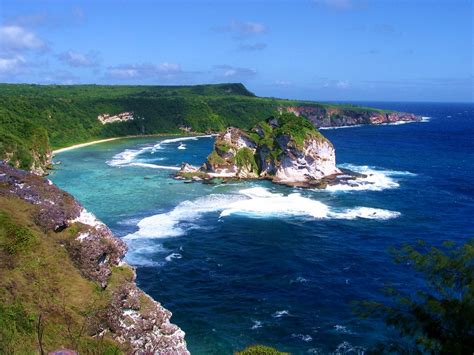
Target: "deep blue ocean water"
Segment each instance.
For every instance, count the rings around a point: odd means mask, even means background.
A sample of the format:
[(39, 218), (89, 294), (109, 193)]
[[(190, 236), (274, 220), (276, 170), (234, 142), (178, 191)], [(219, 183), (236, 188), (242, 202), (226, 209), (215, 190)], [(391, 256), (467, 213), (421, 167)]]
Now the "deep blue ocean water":
[(64, 152), (55, 157), (63, 162), (50, 179), (73, 195), (88, 209), (109, 225), (118, 236), (125, 238), (130, 249), (126, 259), (137, 267), (139, 286), (173, 312), (172, 320), (185, 331), (189, 348), (193, 354), (228, 354), (252, 344), (263, 343), (294, 354), (317, 353), (361, 353), (380, 341), (385, 342), (398, 339), (396, 333), (377, 320), (361, 320), (352, 312), (351, 301), (381, 298), (380, 289), (387, 283), (415, 292), (421, 283), (408, 266), (394, 264), (388, 248), (421, 239), (436, 245), (447, 239), (462, 242), (473, 236), (474, 188), (474, 104), (382, 103), (363, 103), (367, 105), (416, 113), (431, 118), (428, 122), (399, 125), (366, 126), (322, 131), (335, 145), (338, 164), (369, 174), (369, 178), (350, 189), (336, 188), (330, 191), (299, 190), (263, 182), (246, 182), (218, 185), (188, 184), (172, 179), (172, 171), (184, 161), (200, 165), (212, 148), (213, 137), (178, 141), (161, 138), (126, 139)]

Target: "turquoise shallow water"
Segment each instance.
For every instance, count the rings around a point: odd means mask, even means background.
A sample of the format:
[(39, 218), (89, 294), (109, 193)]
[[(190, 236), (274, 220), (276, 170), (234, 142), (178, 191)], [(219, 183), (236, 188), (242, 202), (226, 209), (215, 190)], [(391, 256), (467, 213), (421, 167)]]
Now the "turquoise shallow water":
[(63, 162), (50, 178), (59, 186), (70, 192), (129, 244), (128, 261), (138, 267), (138, 284), (173, 312), (173, 319), (186, 333), (190, 350), (196, 354), (226, 354), (254, 343), (263, 343), (296, 353), (356, 353), (369, 349), (378, 342), (397, 340), (396, 334), (376, 320), (360, 320), (352, 313), (350, 301), (380, 297), (379, 289), (387, 282), (415, 291), (421, 283), (408, 267), (394, 265), (386, 249), (421, 238), (438, 245), (445, 238), (463, 242), (472, 234), (474, 155), (474, 106), (459, 104), (392, 104), (378, 105), (433, 117), (429, 122), (393, 126), (361, 127), (323, 131), (336, 147), (338, 164), (369, 174), (369, 178), (350, 189), (339, 187), (329, 191), (298, 190), (265, 182), (246, 182), (220, 185), (188, 184), (172, 179), (171, 174), (184, 161), (199, 165), (210, 151), (213, 141), (211, 137), (178, 141), (174, 138), (124, 139), (61, 153), (56, 159)]

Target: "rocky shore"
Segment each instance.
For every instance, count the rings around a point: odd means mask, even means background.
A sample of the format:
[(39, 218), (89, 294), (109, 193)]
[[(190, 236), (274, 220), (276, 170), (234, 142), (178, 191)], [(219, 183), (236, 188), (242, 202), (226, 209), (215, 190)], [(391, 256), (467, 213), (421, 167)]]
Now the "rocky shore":
[[(8, 204), (20, 199), (20, 203), (32, 209), (31, 224), (32, 228), (38, 228), (51, 238), (49, 243), (58, 243), (66, 249), (69, 258), (82, 276), (96, 284), (108, 301), (94, 321), (94, 326), (90, 334), (92, 338), (105, 335), (115, 341), (130, 353), (183, 354), (189, 354), (184, 337), (184, 332), (178, 327), (170, 322), (171, 313), (139, 289), (135, 283), (135, 270), (123, 261), (127, 247), (121, 239), (115, 237), (108, 227), (83, 208), (72, 196), (58, 188), (48, 180), (31, 173), (13, 168), (1, 161), (0, 166), (0, 198), (2, 202), (2, 211)], [(59, 241), (54, 237), (67, 229), (69, 238)]]
[(328, 108), (315, 105), (317, 106), (281, 106), (277, 108), (280, 113), (287, 112), (295, 114), (297, 116), (304, 116), (318, 128), (323, 128), (372, 124), (376, 125), (381, 124), (386, 124), (400, 122), (417, 122), (421, 121), (422, 117), (409, 113), (369, 109), (365, 110), (357, 107), (352, 108), (332, 107)]

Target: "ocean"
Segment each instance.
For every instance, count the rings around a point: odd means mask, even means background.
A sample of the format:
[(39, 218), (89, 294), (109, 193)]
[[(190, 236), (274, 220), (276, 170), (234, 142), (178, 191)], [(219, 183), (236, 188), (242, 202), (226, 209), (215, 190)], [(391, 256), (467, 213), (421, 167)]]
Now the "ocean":
[(172, 321), (185, 331), (189, 350), (194, 354), (228, 354), (252, 344), (265, 344), (296, 354), (362, 354), (380, 342), (386, 343), (399, 340), (397, 333), (379, 320), (359, 318), (353, 311), (352, 301), (383, 299), (381, 288), (388, 284), (414, 293), (423, 283), (408, 265), (396, 265), (388, 249), (422, 239), (434, 246), (448, 239), (462, 244), (474, 235), (474, 104), (384, 103), (364, 103), (364, 105), (416, 113), (428, 118), (420, 123), (329, 129), (321, 131), (335, 146), (338, 165), (369, 175), (353, 186), (334, 186), (326, 190), (305, 190), (276, 185), (269, 182), (252, 181), (213, 185), (198, 183), (186, 184), (171, 177), (183, 162), (200, 165), (212, 148), (213, 137), (191, 138), (139, 138), (114, 141), (60, 153), (55, 159), (62, 162), (49, 178), (71, 194), (128, 243), (127, 261), (137, 267), (137, 285), (173, 312)]

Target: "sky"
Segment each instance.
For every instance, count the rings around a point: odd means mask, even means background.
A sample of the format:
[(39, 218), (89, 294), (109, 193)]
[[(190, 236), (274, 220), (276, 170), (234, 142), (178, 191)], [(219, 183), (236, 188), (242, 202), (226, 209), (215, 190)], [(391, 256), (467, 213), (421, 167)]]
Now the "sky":
[(170, 85), (241, 82), (251, 91), (260, 96), (315, 100), (472, 102), (474, 87), (473, 36), (474, 0), (238, 0), (190, 0), (186, 1), (118, 0), (70, 1), (62, 0), (0, 0), (0, 82), (51, 84), (119, 84)]

